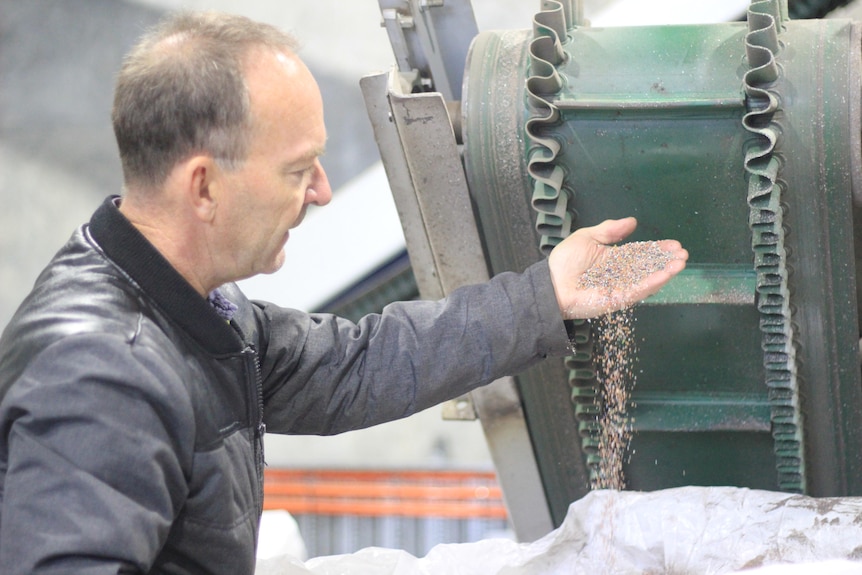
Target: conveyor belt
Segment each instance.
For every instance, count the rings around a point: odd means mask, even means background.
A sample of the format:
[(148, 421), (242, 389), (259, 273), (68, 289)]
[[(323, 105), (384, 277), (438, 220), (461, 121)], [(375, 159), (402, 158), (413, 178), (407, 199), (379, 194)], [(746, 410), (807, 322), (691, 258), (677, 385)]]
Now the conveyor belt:
[[(790, 21), (785, 3), (770, 0), (752, 4), (748, 23), (595, 29), (578, 24), (576, 3), (547, 1), (529, 33), (485, 32), (475, 38), (464, 75), (464, 163), (493, 273), (525, 267), (575, 229), (612, 217), (635, 215), (641, 223), (632, 240), (676, 237), (690, 250), (689, 268), (659, 296), (634, 310), (639, 369), (631, 406), (634, 434), (625, 473), (629, 488), (647, 490), (683, 485), (734, 485), (826, 495), (862, 494), (862, 388), (857, 350), (859, 332), (853, 232), (853, 184), (858, 173), (860, 64), (858, 25), (845, 21)], [(575, 352), (559, 370), (546, 366), (521, 375), (518, 383), (553, 516), (559, 521), (569, 502), (584, 495), (598, 466), (596, 440), (600, 425), (593, 325), (583, 321), (576, 328)]]

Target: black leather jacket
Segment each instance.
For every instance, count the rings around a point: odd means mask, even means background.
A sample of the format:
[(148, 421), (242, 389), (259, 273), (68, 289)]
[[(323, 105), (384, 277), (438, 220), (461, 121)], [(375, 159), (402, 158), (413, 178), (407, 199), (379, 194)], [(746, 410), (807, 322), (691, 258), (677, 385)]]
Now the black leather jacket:
[(229, 323), (195, 292), (118, 211), (115, 199), (108, 199), (52, 260), (0, 339), (0, 570), (5, 575), (45, 571), (101, 573), (252, 573), (262, 501), (263, 425), (278, 433), (330, 434), (404, 417), (552, 355), (565, 354), (567, 341), (544, 261), (521, 274), (505, 274), (485, 285), (459, 290), (443, 301), (396, 304), (355, 324), (327, 315), (302, 313), (246, 299), (233, 284), (220, 289), (239, 308)]

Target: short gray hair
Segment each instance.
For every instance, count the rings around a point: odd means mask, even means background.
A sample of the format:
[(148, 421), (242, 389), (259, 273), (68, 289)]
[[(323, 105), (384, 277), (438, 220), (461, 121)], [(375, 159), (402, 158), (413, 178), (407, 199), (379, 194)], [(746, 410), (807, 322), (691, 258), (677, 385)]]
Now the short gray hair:
[(156, 188), (162, 185), (173, 167), (179, 162), (196, 153), (209, 153), (224, 167), (234, 169), (245, 159), (250, 123), (249, 97), (244, 76), (244, 58), (253, 47), (266, 47), (292, 54), (297, 50), (297, 43), (293, 37), (270, 25), (256, 22), (241, 16), (209, 12), (183, 12), (164, 20), (145, 35), (126, 57), (117, 79), (112, 112), (112, 121), (126, 184)]

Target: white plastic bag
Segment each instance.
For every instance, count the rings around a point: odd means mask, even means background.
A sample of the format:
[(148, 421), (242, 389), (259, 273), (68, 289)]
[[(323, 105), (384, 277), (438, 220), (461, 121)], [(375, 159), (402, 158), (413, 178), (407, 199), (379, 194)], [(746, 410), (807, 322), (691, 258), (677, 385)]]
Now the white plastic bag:
[(794, 565), (818, 564), (807, 571), (823, 575), (862, 575), (862, 545), (862, 498), (817, 498), (738, 488), (708, 487), (685, 487), (654, 492), (596, 491), (573, 503), (562, 526), (535, 542), (521, 544), (505, 539), (489, 539), (474, 543), (437, 545), (424, 557), (418, 558), (399, 550), (368, 548), (353, 554), (309, 559), (305, 564), (289, 557), (259, 562), (257, 575), (579, 575), (719, 575), (771, 566), (763, 573), (777, 575), (784, 569), (789, 575)]

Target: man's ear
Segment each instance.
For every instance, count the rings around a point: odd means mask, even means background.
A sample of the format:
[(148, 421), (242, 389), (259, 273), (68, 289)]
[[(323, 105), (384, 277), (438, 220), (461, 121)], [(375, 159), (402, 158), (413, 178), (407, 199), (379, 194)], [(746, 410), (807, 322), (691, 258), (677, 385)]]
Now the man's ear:
[(211, 156), (205, 155), (199, 155), (191, 158), (185, 162), (184, 177), (187, 198), (193, 211), (201, 221), (209, 222), (214, 219), (223, 185), (221, 172)]

